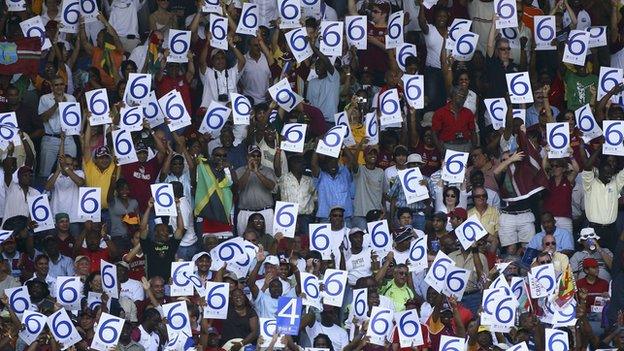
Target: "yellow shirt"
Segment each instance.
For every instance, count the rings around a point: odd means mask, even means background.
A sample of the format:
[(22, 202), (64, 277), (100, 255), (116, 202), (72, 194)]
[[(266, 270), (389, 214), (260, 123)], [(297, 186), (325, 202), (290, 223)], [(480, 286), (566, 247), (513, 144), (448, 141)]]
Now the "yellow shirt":
[(588, 221), (602, 225), (610, 224), (616, 221), (618, 210), (618, 201), (621, 191), (624, 186), (624, 169), (613, 176), (612, 180), (606, 185), (597, 178), (593, 171), (583, 171), (581, 174), (583, 182), (584, 194), (585, 211)]
[(108, 200), (107, 198), (110, 186), (111, 180), (114, 174), (116, 165), (112, 161), (107, 169), (102, 172), (95, 164), (92, 160), (83, 163), (83, 168), (85, 175), (86, 186), (91, 187), (97, 187), (101, 188), (101, 204), (103, 209), (108, 209)]
[(494, 236), (498, 236), (499, 224), (499, 216), (500, 216), (499, 212), (494, 206), (489, 206), (483, 214), (479, 213), (476, 208), (473, 208), (468, 211), (468, 217), (475, 215), (482, 224), (489, 234)]

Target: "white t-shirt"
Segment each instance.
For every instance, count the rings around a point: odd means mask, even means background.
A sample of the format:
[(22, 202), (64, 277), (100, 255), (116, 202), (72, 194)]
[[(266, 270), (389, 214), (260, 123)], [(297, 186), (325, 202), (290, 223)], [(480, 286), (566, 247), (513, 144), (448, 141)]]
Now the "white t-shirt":
[[(63, 175), (61, 172), (55, 183), (51, 193), (50, 205), (53, 213), (68, 213), (71, 222), (75, 222), (78, 221), (78, 208), (79, 186), (67, 175)], [(74, 173), (78, 176), (84, 179), (85, 177), (83, 170), (74, 170)], [(49, 179), (54, 175), (50, 175)]]
[(428, 24), (429, 33), (425, 36), (425, 40), (427, 51), (426, 62), (426, 66), (436, 68), (441, 68), (440, 55), (443, 48), (443, 43), (444, 39), (435, 26)]
[(237, 92), (237, 86), (239, 75), (238, 66), (236, 65), (226, 70), (217, 71), (212, 68), (207, 68), (204, 74), (199, 73), (204, 86), (203, 89), (201, 107), (208, 107), (212, 101), (218, 101), (218, 96), (221, 94), (227, 94), (229, 100), (229, 93), (233, 92)]
[[(394, 259), (396, 264), (406, 264), (409, 258), (409, 249), (405, 251), (401, 252), (393, 248), (392, 250), (394, 254)], [(418, 233), (420, 231), (416, 230), (415, 230), (418, 234), (420, 236), (425, 234)]]
[(134, 35), (138, 38), (139, 33), (138, 16), (139, 11), (145, 3), (138, 0), (114, 0), (110, 6), (109, 24), (114, 28), (120, 37), (124, 37), (128, 35)]
[(138, 343), (142, 345), (146, 351), (157, 351), (160, 341), (158, 334), (154, 332), (148, 333), (141, 324), (138, 328), (140, 332), (140, 338)]
[(349, 343), (348, 334), (344, 329), (337, 325), (333, 325), (329, 327), (323, 326), (319, 321), (315, 321), (313, 325), (306, 327), (306, 332), (309, 337), (311, 342), (320, 334), (324, 334), (328, 336), (332, 343), (334, 350), (343, 350), (345, 346)]
[(21, 215), (29, 217), (29, 210), (27, 200), (30, 197), (36, 196), (40, 194), (40, 192), (34, 188), (31, 187), (30, 186), (25, 197), (24, 192), (17, 182), (12, 181), (7, 191), (5, 199), (4, 208), (4, 220), (16, 216)]
[[(191, 205), (190, 200), (186, 197), (181, 197), (180, 200), (180, 212), (181, 210), (184, 226), (186, 231), (180, 243), (180, 246), (185, 247), (189, 246), (193, 244), (197, 241), (197, 236), (195, 232), (194, 226), (193, 215), (193, 209)], [(170, 223), (174, 232), (176, 231), (177, 227), (177, 216), (170, 216)]]
[(364, 248), (360, 253), (356, 254), (352, 254), (346, 258), (345, 266), (348, 273), (348, 285), (354, 286), (356, 282), (359, 278), (370, 276), (372, 273), (372, 261), (371, 257), (372, 249), (368, 248)]
[(271, 74), (266, 57), (261, 53), (258, 62), (247, 53), (245, 56), (246, 62), (241, 74), (241, 83), (243, 94), (251, 96), (254, 100), (254, 104), (262, 103), (266, 101), (266, 94), (271, 83)]
[[(59, 110), (57, 109), (48, 121), (44, 123), (44, 129), (46, 134), (61, 134), (61, 126)], [(39, 101), (38, 110), (38, 114), (40, 115), (49, 110), (55, 103), (55, 101), (53, 93), (42, 95)], [(64, 94), (67, 102), (75, 102), (76, 100), (74, 96), (66, 94)]]
[(133, 279), (128, 279), (128, 281), (121, 283), (120, 290), (120, 296), (126, 297), (134, 301), (141, 301), (145, 299), (145, 296), (142, 284), (138, 281)]

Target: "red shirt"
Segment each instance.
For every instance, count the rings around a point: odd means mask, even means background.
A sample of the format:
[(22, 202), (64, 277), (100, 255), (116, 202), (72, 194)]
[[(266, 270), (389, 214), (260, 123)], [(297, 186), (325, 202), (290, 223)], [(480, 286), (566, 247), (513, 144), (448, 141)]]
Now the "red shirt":
[[(131, 259), (129, 263), (130, 269), (128, 273), (129, 278), (141, 281), (141, 278), (146, 276), (145, 272), (146, 260), (144, 254), (141, 254), (140, 258), (136, 255)], [(123, 259), (125, 258), (127, 254), (124, 254)]]
[[(376, 71), (385, 73), (389, 68), (387, 51), (374, 45), (368, 45), (367, 49), (362, 51), (358, 51), (360, 66), (362, 68), (367, 67), (371, 71)], [(385, 37), (387, 33), (387, 27), (375, 27), (373, 22), (368, 22), (368, 32), (367, 30), (368, 37), (372, 37), (385, 44)]]
[[(420, 351), (423, 349), (429, 348), (431, 347), (431, 343), (429, 335), (429, 331), (425, 324), (420, 324), (421, 328), (421, 335), (423, 336), (423, 340), (424, 344), (413, 348), (410, 347), (402, 348), (399, 345), (399, 350), (404, 351), (409, 351), (411, 350)], [(395, 327), (393, 332), (392, 341), (394, 343), (399, 344), (400, 342), (399, 334), (398, 332), (398, 328)]]
[(422, 174), (429, 177), (436, 171), (440, 169), (442, 157), (438, 149), (434, 147), (429, 149), (423, 142), (420, 142), (416, 148), (415, 152), (421, 155), (424, 163), (425, 163), (420, 169)]
[(69, 235), (66, 239), (63, 240), (56, 236), (56, 241), (58, 245), (59, 251), (62, 254), (66, 256), (71, 258), (75, 258), (74, 251), (75, 242), (75, 238), (73, 236)]
[(463, 141), (467, 142), (472, 140), (472, 135), (475, 129), (475, 116), (469, 109), (462, 107), (456, 117), (453, 114), (450, 108), (450, 103), (448, 103), (434, 112), (432, 123), (432, 130), (437, 134), (439, 139), (442, 142), (457, 141)]
[(130, 191), (130, 197), (135, 199), (138, 201), (140, 213), (143, 213), (151, 196), (151, 192), (150, 185), (155, 183), (158, 174), (160, 170), (160, 164), (157, 157), (154, 158), (144, 163), (136, 162), (129, 164), (123, 165), (121, 170), (122, 176), (128, 183)]
[(108, 248), (103, 249), (101, 247), (97, 250), (93, 251), (86, 248), (80, 248), (80, 254), (88, 257), (90, 261), (90, 272), (100, 272), (100, 260), (110, 261), (110, 252)]
[(587, 290), (588, 294), (586, 301), (586, 305), (587, 311), (590, 311), (591, 305), (593, 305), (596, 297), (605, 292), (608, 292), (609, 288), (609, 284), (606, 280), (596, 277), (596, 281), (592, 285), (587, 281), (587, 277), (577, 280), (577, 289), (583, 289)]
[(171, 77), (166, 75), (162, 77), (161, 81), (157, 83), (156, 95), (159, 98), (171, 91), (175, 90), (179, 91), (184, 102), (185, 107), (189, 115), (193, 116), (193, 113), (191, 101), (191, 93), (190, 86), (186, 80), (185, 74), (181, 76), (175, 77)]
[(549, 179), (548, 187), (548, 191), (544, 198), (543, 206), (544, 210), (552, 213), (556, 217), (563, 217), (572, 218), (572, 193), (573, 187), (565, 176), (564, 176), (558, 186), (553, 177)]

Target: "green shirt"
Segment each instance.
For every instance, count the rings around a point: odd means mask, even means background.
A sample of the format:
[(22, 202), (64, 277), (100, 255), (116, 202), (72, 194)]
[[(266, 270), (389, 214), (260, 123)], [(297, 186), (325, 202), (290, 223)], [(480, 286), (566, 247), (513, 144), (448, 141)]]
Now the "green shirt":
[(590, 102), (591, 96), (590, 87), (592, 86), (597, 89), (598, 79), (597, 75), (588, 74), (584, 76), (579, 75), (570, 71), (567, 71), (564, 78), (565, 86), (565, 98), (568, 109), (573, 111)]
[(407, 283), (402, 287), (398, 287), (395, 283), (393, 278), (381, 288), (380, 293), (385, 296), (389, 298), (393, 301), (395, 308), (395, 312), (405, 311), (405, 303), (406, 301), (415, 297), (415, 293), (413, 291), (408, 285)]

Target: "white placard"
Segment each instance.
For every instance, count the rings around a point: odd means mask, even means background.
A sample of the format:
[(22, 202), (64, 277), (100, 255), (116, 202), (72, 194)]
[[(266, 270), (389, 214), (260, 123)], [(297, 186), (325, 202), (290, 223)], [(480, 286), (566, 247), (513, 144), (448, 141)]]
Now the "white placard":
[(570, 138), (570, 130), (568, 122), (558, 122), (556, 123), (547, 123), (546, 129), (548, 146), (549, 144), (548, 158), (561, 158), (569, 156)]
[(19, 12), (26, 11), (26, 2), (23, 0), (5, 0), (6, 5), (9, 12)]
[(323, 304), (331, 305), (332, 306), (341, 307), (344, 297), (347, 279), (347, 272), (342, 270), (331, 269), (327, 269), (325, 273), (323, 281), (324, 289), (321, 294), (323, 300)]
[(176, 207), (172, 184), (168, 183), (159, 183), (155, 184), (150, 185), (152, 197), (154, 198), (154, 208), (156, 216), (176, 216), (177, 212)]
[(313, 52), (310, 45), (308, 41), (308, 35), (306, 30), (303, 26), (290, 31), (285, 34), (285, 38), (288, 45), (297, 63), (301, 63), (302, 62), (313, 55)]
[(455, 232), (459, 241), (464, 249), (467, 250), (476, 242), (487, 235), (488, 233), (476, 215), (473, 215), (466, 220), (455, 229)]
[[(183, 261), (176, 262), (171, 262), (171, 279), (170, 290), (169, 295), (174, 297), (185, 296), (191, 296), (194, 294), (192, 278), (193, 272), (195, 266), (193, 262)], [(198, 285), (202, 285), (200, 281)]]
[(453, 50), (455, 46), (455, 43), (459, 37), (459, 34), (462, 33), (470, 32), (471, 24), (472, 26), (472, 21), (467, 19), (455, 18), (451, 24), (448, 28), (448, 35), (446, 40), (446, 44), (445, 48), (448, 50)]
[(553, 263), (541, 265), (533, 267), (529, 273), (529, 282), (531, 297), (536, 298), (546, 297), (556, 291), (557, 287), (556, 281), (556, 276)]
[(399, 340), (401, 348), (409, 348), (419, 346), (425, 344), (417, 310), (416, 309), (412, 309), (401, 312), (395, 313), (394, 318), (398, 330)]
[(101, 221), (101, 188), (97, 187), (80, 187), (78, 200), (79, 202), (77, 212), (78, 210), (77, 216), (80, 221), (83, 222), (90, 220), (97, 223)]
[(204, 0), (202, 6), (202, 12), (207, 13), (216, 13), (220, 15), (222, 14), (222, 10), (220, 2), (220, 0)]
[(82, 282), (80, 281), (80, 277), (72, 276), (57, 276), (56, 279), (56, 285), (55, 283), (56, 292), (55, 294), (57, 302), (64, 307), (69, 310), (76, 310), (80, 309), (80, 307), (82, 296)]
[(164, 123), (164, 116), (158, 104), (158, 100), (156, 99), (156, 95), (154, 91), (150, 91), (148, 97), (142, 106), (143, 112), (144, 117), (147, 119), (149, 124), (152, 129)]
[(303, 305), (316, 307), (318, 309), (322, 309), (321, 297), (320, 290), (319, 279), (314, 275), (310, 273), (304, 272), (300, 272), (300, 288), (302, 292), (305, 296), (302, 300)]
[(117, 277), (117, 269), (115, 265), (106, 261), (101, 259), (100, 262), (100, 271), (102, 283), (102, 291), (112, 298), (119, 298), (119, 283)]
[(348, 127), (341, 125), (336, 125), (328, 130), (328, 132), (319, 140), (316, 149), (316, 153), (323, 154), (332, 157), (337, 158), (339, 157), (345, 135), (348, 131)]
[(321, 10), (321, 1), (323, 0), (301, 0), (301, 11), (302, 9), (303, 18), (313, 17), (318, 20), (321, 19), (322, 15)]
[(410, 272), (418, 273), (424, 270), (428, 267), (427, 252), (427, 235), (425, 235), (411, 241), (407, 263)]
[(386, 253), (392, 250), (393, 241), (392, 241), (387, 219), (367, 223), (368, 234), (370, 232), (371, 240), (371, 247), (375, 252), (380, 253), (380, 256), (385, 256)]
[(484, 99), (484, 103), (486, 108), (486, 114), (490, 119), (490, 120), (495, 131), (505, 127), (506, 121), (506, 116), (508, 107), (504, 98), (494, 98), (492, 99)]
[(9, 305), (13, 311), (19, 318), (22, 314), (26, 311), (31, 309), (31, 305), (30, 296), (28, 290), (26, 286), (21, 286), (17, 287), (4, 289), (4, 294), (6, 295)]
[[(597, 100), (601, 100), (608, 92), (616, 86), (620, 84), (624, 81), (624, 70), (617, 68), (607, 67), (601, 66), (600, 68), (597, 95)], [(617, 104), (620, 97), (621, 92), (620, 94), (615, 94), (611, 97), (611, 101)]]
[(97, 21), (97, 16), (99, 12), (99, 11), (96, 0), (81, 0), (80, 2), (81, 14), (82, 18), (83, 18), (85, 23), (88, 23)]
[(61, 24), (59, 30), (60, 32), (69, 33), (77, 33), (80, 15), (81, 15), (80, 0), (63, 0), (61, 7)]
[(302, 97), (293, 91), (286, 77), (280, 81), (269, 88), (269, 93), (273, 100), (282, 108), (288, 112), (291, 112), (299, 103), (303, 101)]
[(122, 165), (137, 162), (138, 160), (133, 142), (129, 131), (122, 129), (112, 131), (114, 151), (117, 161), (117, 165)]
[(367, 50), (367, 26), (368, 24), (366, 16), (345, 16), (345, 27), (347, 42), (349, 46), (355, 46), (359, 50)]
[(320, 40), (320, 52), (329, 57), (342, 56), (343, 40), (343, 21), (321, 21), (320, 31), (321, 35)]
[(293, 152), (302, 153), (305, 141), (305, 136), (307, 128), (307, 124), (295, 123), (284, 124), (281, 134), (283, 138), (280, 144), (281, 149), (285, 151)]
[(586, 104), (574, 111), (575, 115), (576, 125), (578, 129), (582, 132), (582, 138), (585, 143), (589, 143), (593, 139), (598, 137), (602, 135), (603, 133), (602, 129), (599, 126), (593, 115), (591, 108), (589, 104)]
[(100, 351), (108, 351), (112, 345), (116, 345), (118, 343), (125, 321), (126, 320), (104, 312), (100, 316), (98, 323), (95, 326), (93, 339), (90, 348)]
[(515, 345), (507, 349), (507, 351), (529, 351), (529, 349), (525, 342), (523, 341), (522, 343), (518, 344)]
[(178, 301), (178, 302), (163, 304), (162, 309), (165, 317), (167, 321), (167, 330), (168, 338), (171, 339), (175, 338), (175, 336), (181, 333), (185, 333), (190, 336), (192, 332), (191, 329), (190, 320), (186, 303), (186, 301)]
[(346, 128), (343, 141), (346, 146), (352, 146), (356, 144), (355, 141), (354, 137), (352, 133), (348, 118), (347, 112), (343, 111), (343, 112), (336, 113), (334, 116), (334, 120), (336, 125), (337, 126), (341, 125), (346, 127)]
[(49, 316), (48, 315), (47, 323), (52, 335), (56, 341), (60, 343), (64, 349), (71, 347), (82, 339), (81, 337), (65, 309), (59, 309), (59, 310)]
[(110, 116), (110, 107), (107, 92), (105, 88), (88, 91), (85, 94), (85, 100), (87, 103), (87, 109), (91, 114), (89, 121), (90, 125), (94, 126), (112, 123), (112, 120)]
[(312, 249), (321, 253), (323, 260), (330, 260), (332, 251), (337, 249), (342, 241), (343, 238), (332, 235), (330, 225), (325, 223), (318, 224), (316, 223), (309, 223), (310, 245)]
[[(276, 318), (263, 318), (259, 318), (260, 330), (260, 335), (262, 338), (262, 343), (258, 343), (257, 347), (262, 348), (267, 348), (271, 343), (273, 335), (275, 334), (277, 329), (276, 322)], [(281, 338), (278, 338), (276, 342), (273, 346), (277, 348), (283, 348), (285, 345), (282, 343)]]
[(168, 127), (171, 132), (178, 130), (191, 124), (191, 118), (185, 106), (180, 92), (176, 90), (172, 90), (166, 94), (159, 99), (158, 98), (158, 103), (164, 115), (169, 121)]
[(458, 37), (452, 50), (452, 56), (458, 61), (470, 61), (474, 55), (479, 37), (479, 35), (475, 33), (471, 32), (458, 32)]
[(368, 312), (369, 308), (368, 303), (368, 288), (362, 288), (358, 289), (353, 289), (353, 313), (356, 318), (361, 319), (368, 319)]
[(467, 287), (468, 279), (472, 271), (457, 267), (449, 267), (448, 272), (445, 278), (445, 284), (442, 291), (444, 295), (451, 297), (455, 297), (459, 301), (462, 299), (464, 292)]
[(377, 118), (376, 112), (372, 112), (365, 115), (364, 123), (365, 131), (365, 135), (368, 139), (368, 145), (377, 145), (379, 142), (379, 124)]
[(233, 121), (235, 125), (249, 125), (252, 108), (251, 104), (249, 100), (246, 96), (236, 93), (230, 93), (230, 99), (232, 103), (232, 109)]
[(381, 126), (385, 126), (399, 123), (399, 124), (403, 122), (399, 99), (398, 91), (395, 87), (394, 89), (389, 89), (379, 94), (379, 107), (381, 114), (380, 118), (380, 122)]
[(456, 183), (463, 183), (465, 176), (466, 168), (469, 156), (469, 153), (464, 152), (460, 152), (447, 149), (445, 155), (445, 157), (442, 172), (442, 180), (453, 184)]
[(13, 142), (15, 146), (21, 145), (21, 139), (18, 132), (19, 130), (18, 126), (17, 119), (15, 112), (9, 112), (0, 114), (0, 148), (5, 149), (7, 148), (10, 142)]
[(515, 119), (517, 118), (522, 120), (523, 124), (527, 123), (526, 122), (526, 109), (512, 109), (512, 118)]
[(433, 288), (441, 294), (446, 284), (446, 278), (450, 268), (455, 266), (454, 262), (445, 254), (440, 250), (437, 254), (432, 264), (425, 277), (425, 282), (429, 284)]
[(1, 244), (11, 236), (13, 232), (12, 230), (1, 230), (0, 228), (0, 244)]
[(366, 335), (370, 337), (370, 343), (372, 344), (384, 346), (386, 343), (386, 341), (393, 329), (393, 311), (389, 309), (382, 308), (377, 306), (373, 306), (371, 310), (370, 319)]
[(399, 170), (398, 174), (404, 194), (405, 195), (407, 204), (409, 204), (424, 200), (429, 198), (429, 194), (427, 186), (419, 183), (424, 179), (422, 175), (419, 168), (415, 167), (416, 168), (410, 168), (403, 170)]
[(211, 37), (210, 44), (213, 49), (217, 49), (228, 50), (228, 43), (227, 39), (228, 27), (228, 19), (213, 13), (210, 16), (210, 31)]
[(247, 246), (253, 245), (240, 237), (236, 237), (220, 244), (210, 251), (210, 255), (212, 259), (211, 270), (216, 271), (223, 267), (224, 264), (227, 263), (227, 270), (234, 273), (238, 277), (245, 277), (251, 263), (251, 258), (255, 257), (255, 254), (253, 250), (247, 250)]
[(36, 16), (20, 22), (20, 26), (24, 37), (37, 37), (41, 39), (42, 46), (41, 49), (42, 51), (50, 48), (52, 44), (50, 40), (46, 36), (45, 30), (41, 16)]
[(571, 30), (566, 43), (563, 58), (563, 62), (581, 66), (585, 66), (586, 57), (588, 52), (588, 48), (589, 32), (582, 30)]
[(417, 50), (414, 44), (407, 43), (403, 43), (398, 45), (395, 50), (396, 52), (395, 59), (400, 69), (404, 72), (406, 72), (406, 61), (408, 57), (412, 56), (417, 57)]
[(466, 349), (466, 340), (463, 338), (445, 335), (442, 335), (440, 339), (440, 346), (439, 351), (461, 351)]
[(393, 13), (389, 16), (387, 29), (387, 33), (385, 37), (385, 49), (394, 49), (400, 44), (404, 44), (404, 11), (401, 10)]
[(55, 228), (54, 218), (50, 206), (47, 194), (40, 194), (40, 195), (29, 197), (27, 201), (29, 209), (30, 218), (37, 223), (37, 227), (33, 229), (35, 233)]
[(556, 50), (556, 46), (551, 44), (556, 37), (556, 25), (555, 16), (534, 16), (534, 31), (535, 35), (534, 37), (536, 48), (536, 50)]
[(607, 30), (607, 26), (595, 26), (585, 29), (589, 34), (588, 43), (588, 47), (591, 48), (607, 46), (607, 36), (606, 34)]
[(227, 319), (230, 289), (228, 283), (211, 282), (207, 280), (206, 285), (206, 306), (204, 307), (203, 318), (214, 319)]
[(496, 29), (507, 28), (514, 28), (518, 27), (517, 12), (516, 4), (515, 0), (494, 0), (493, 4), (494, 6), (495, 12), (498, 18), (496, 20)]
[(203, 118), (203, 120), (198, 130), (201, 134), (210, 133), (214, 135), (218, 135), (228, 119), (232, 109), (230, 109), (213, 100), (210, 104)]
[(506, 73), (506, 79), (508, 92), (510, 97), (511, 103), (515, 104), (534, 103), (532, 90), (528, 72), (518, 72), (516, 73)]
[[(90, 291), (87, 295), (87, 299), (86, 304), (87, 302), (87, 308), (94, 311), (102, 305), (102, 293), (98, 293)], [(110, 304), (110, 298), (107, 303)]]
[(278, 10), (280, 21), (279, 25), (280, 29), (296, 28), (300, 25), (301, 13), (301, 5), (299, 0), (277, 0)]
[(29, 345), (33, 343), (44, 329), (47, 321), (47, 317), (43, 314), (34, 311), (26, 310), (22, 315), (21, 323), (23, 328), (19, 333), (19, 338)]
[(273, 233), (274, 237), (277, 233), (282, 233), (284, 237), (293, 238), (295, 234), (299, 204), (289, 202), (277, 201), (275, 205), (275, 211), (273, 221)]
[[(152, 79), (151, 75), (147, 74), (135, 73), (130, 73), (125, 89), (124, 94), (124, 101), (127, 106), (134, 106), (144, 104), (148, 102), (150, 96)], [(176, 43), (177, 47), (182, 44)]]
[(607, 120), (603, 120), (603, 127), (604, 129), (603, 134), (605, 141), (602, 147), (602, 151), (604, 155), (609, 155), (624, 156), (624, 121)]
[(137, 131), (141, 131), (143, 128), (142, 121), (143, 123), (143, 108), (140, 106), (135, 106), (133, 107), (122, 107), (119, 112), (120, 116), (119, 127), (122, 129), (128, 130), (130, 132)]
[(404, 96), (406, 100), (409, 105), (416, 109), (424, 109), (424, 75), (414, 75), (404, 74), (401, 78), (403, 82), (404, 86)]
[(237, 26), (236, 33), (240, 34), (249, 35), (256, 35), (258, 28), (258, 15), (259, 17), (258, 9), (258, 5), (250, 3), (244, 3), (239, 21)]
[(498, 330), (513, 327), (515, 320), (515, 316), (518, 305), (518, 303), (514, 296), (509, 296), (505, 288), (498, 288), (494, 289), (488, 289), (484, 290), (482, 298), (482, 307), (483, 311), (481, 314), (482, 324), (487, 325)]
[(566, 331), (550, 328), (545, 328), (545, 339), (546, 343), (545, 348), (546, 351), (553, 351), (570, 350), (569, 343), (568, 335)]
[(500, 30), (501, 37), (504, 38), (508, 39), (510, 48), (514, 49), (518, 49), (522, 46), (521, 45), (519, 41), (519, 37), (517, 28), (504, 28)]
[(80, 103), (76, 102), (58, 102), (58, 109), (60, 117), (61, 130), (65, 133), (66, 136), (79, 135), (81, 134), (82, 124), (82, 117)]

